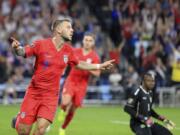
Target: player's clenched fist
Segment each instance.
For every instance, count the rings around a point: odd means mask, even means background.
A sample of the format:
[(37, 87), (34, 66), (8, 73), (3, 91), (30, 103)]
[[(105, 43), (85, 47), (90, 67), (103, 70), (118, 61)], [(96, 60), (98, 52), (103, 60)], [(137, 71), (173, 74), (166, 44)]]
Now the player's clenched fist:
[(20, 42), (13, 37), (9, 38), (13, 41), (12, 42), (11, 44), (14, 49), (16, 49), (20, 46)]
[(25, 51), (23, 47), (21, 45), (20, 47), (20, 42), (13, 37), (10, 38), (12, 41), (11, 45), (14, 50), (16, 54), (16, 55), (21, 56), (25, 56)]

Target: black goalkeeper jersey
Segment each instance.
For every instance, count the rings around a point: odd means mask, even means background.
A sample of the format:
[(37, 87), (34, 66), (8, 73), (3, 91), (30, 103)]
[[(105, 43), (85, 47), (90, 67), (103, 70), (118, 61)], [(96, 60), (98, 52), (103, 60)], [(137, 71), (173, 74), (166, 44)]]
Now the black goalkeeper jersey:
[(139, 116), (143, 117), (144, 118), (148, 118), (152, 116), (153, 117), (157, 118), (160, 116), (152, 109), (153, 99), (153, 92), (151, 91), (148, 92), (140, 86), (137, 90), (133, 91), (129, 97), (126, 105), (125, 106), (124, 110), (129, 114), (130, 114), (131, 118), (131, 122), (136, 123), (136, 122), (139, 123), (143, 123)]

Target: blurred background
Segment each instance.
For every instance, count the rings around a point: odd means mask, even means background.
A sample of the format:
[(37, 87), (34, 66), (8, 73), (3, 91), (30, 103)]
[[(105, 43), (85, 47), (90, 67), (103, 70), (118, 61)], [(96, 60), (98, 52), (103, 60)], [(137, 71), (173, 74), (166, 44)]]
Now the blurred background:
[[(111, 72), (108, 72), (101, 74), (100, 78), (91, 77), (89, 81), (89, 85), (86, 98), (84, 102), (88, 104), (122, 104), (126, 101), (128, 94), (140, 84), (142, 74), (147, 71), (149, 71), (156, 75), (155, 102), (158, 106), (172, 106), (170, 107), (180, 106), (180, 92), (179, 88), (180, 84), (180, 4), (178, 0), (83, 0), (1, 0), (0, 3), (0, 103), (5, 105), (18, 103), (22, 101), (25, 91), (33, 73), (34, 58), (26, 59), (15, 56), (10, 46), (9, 36), (15, 36), (23, 44), (31, 44), (34, 40), (51, 36), (51, 25), (54, 20), (61, 17), (70, 17), (73, 21), (74, 34), (72, 44), (75, 47), (80, 47), (84, 32), (89, 31), (96, 34), (96, 50), (102, 61), (110, 59), (116, 59), (115, 69)], [(63, 76), (65, 79), (66, 75)]]
[[(14, 36), (20, 41), (22, 45), (31, 44), (33, 40), (49, 37), (51, 36), (51, 25), (54, 20), (63, 17), (70, 17), (73, 21), (74, 34), (72, 44), (75, 47), (81, 47), (83, 35), (87, 30), (96, 34), (96, 50), (102, 61), (110, 59), (116, 59), (114, 71), (102, 73), (100, 78), (90, 77), (86, 98), (84, 101), (86, 107), (79, 109), (77, 114), (71, 125), (67, 130), (67, 134), (80, 135), (108, 135), (110, 134), (117, 135), (121, 134), (126, 135), (131, 135), (132, 133), (129, 127), (129, 116), (123, 110), (122, 106), (126, 101), (130, 92), (138, 87), (141, 81), (141, 77), (144, 72), (148, 71), (156, 75), (156, 86), (154, 90), (156, 110), (160, 113), (176, 123), (176, 128), (172, 131), (175, 135), (179, 135), (180, 125), (180, 119), (178, 119), (180, 103), (180, 4), (179, 0), (0, 0), (0, 114), (1, 118), (0, 123), (0, 134), (7, 135), (14, 135), (17, 133), (10, 126), (11, 119), (18, 113), (20, 104), (22, 101), (27, 87), (32, 77), (33, 71), (34, 58), (24, 59), (15, 55), (11, 48), (9, 37)], [(52, 130), (47, 134), (58, 134), (59, 124), (56, 118), (52, 126)], [(67, 75), (66, 73), (61, 81), (61, 86)]]

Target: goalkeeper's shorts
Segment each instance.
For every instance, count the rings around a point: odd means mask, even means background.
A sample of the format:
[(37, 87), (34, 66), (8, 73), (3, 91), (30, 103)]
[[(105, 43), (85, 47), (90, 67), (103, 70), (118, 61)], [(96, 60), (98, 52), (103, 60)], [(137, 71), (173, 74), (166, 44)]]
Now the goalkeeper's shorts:
[(161, 125), (157, 123), (154, 123), (151, 128), (152, 135), (173, 135), (168, 129)]
[(168, 129), (161, 125), (157, 123), (155, 123), (150, 127), (143, 126), (139, 124), (137, 124), (131, 125), (131, 128), (133, 132), (137, 135), (173, 135)]

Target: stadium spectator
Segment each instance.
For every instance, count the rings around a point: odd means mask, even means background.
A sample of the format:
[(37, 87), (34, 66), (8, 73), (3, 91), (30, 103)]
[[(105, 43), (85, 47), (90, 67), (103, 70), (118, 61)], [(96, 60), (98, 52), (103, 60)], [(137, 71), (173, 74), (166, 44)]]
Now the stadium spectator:
[(0, 76), (0, 82), (1, 84), (6, 82), (7, 80), (8, 75), (7, 72), (6, 68), (7, 70), (7, 65), (6, 58), (5, 57), (0, 55), (0, 74), (1, 78)]
[(167, 69), (160, 58), (158, 58), (156, 64), (155, 65), (156, 79), (156, 87), (160, 87), (165, 86), (166, 82), (167, 74), (166, 76)]
[(5, 105), (12, 104), (16, 103), (17, 95), (17, 94), (16, 90), (14, 86), (15, 86), (13, 79), (14, 78), (9, 78), (7, 84), (6, 85), (6, 89), (4, 90), (3, 103)]
[(109, 82), (110, 82), (112, 86), (118, 86), (119, 85), (121, 80), (122, 80), (122, 76), (119, 72), (118, 68), (116, 66), (113, 71), (109, 76)]
[(171, 77), (172, 81), (172, 85), (176, 85), (180, 84), (180, 47), (179, 45), (177, 49), (175, 48), (173, 48), (173, 53), (174, 51), (173, 55), (172, 66), (172, 76)]
[(172, 67), (172, 74), (171, 78), (172, 82), (172, 85), (179, 85), (180, 83), (180, 58), (178, 59), (177, 60), (173, 62)]
[(128, 65), (127, 70), (127, 71), (124, 75), (123, 77), (125, 78), (124, 81), (125, 96), (126, 100), (128, 98), (130, 94), (133, 90), (134, 89), (137, 87), (137, 84), (139, 80), (138, 79), (138, 73), (137, 73), (132, 65)]
[(124, 98), (124, 91), (121, 85), (122, 79), (122, 75), (121, 75), (117, 66), (115, 66), (115, 67), (112, 72), (112, 74), (111, 72), (109, 76), (110, 88), (110, 92), (112, 96), (112, 99), (120, 99), (120, 97)]

